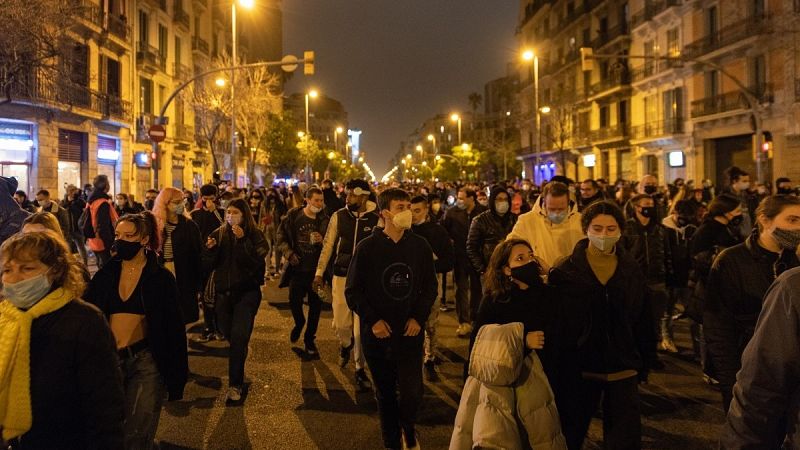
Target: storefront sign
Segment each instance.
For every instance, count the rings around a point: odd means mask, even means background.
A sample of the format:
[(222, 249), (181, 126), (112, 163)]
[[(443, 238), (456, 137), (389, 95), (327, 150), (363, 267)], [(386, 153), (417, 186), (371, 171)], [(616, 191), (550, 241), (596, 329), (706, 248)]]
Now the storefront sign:
[(134, 162), (137, 167), (142, 168), (151, 168), (151, 161), (148, 152), (136, 152), (134, 155)]

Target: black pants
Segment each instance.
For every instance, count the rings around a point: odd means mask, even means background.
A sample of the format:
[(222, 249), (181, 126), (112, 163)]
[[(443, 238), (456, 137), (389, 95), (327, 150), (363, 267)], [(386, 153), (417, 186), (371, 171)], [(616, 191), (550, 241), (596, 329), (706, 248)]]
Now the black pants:
[(603, 440), (605, 449), (624, 450), (641, 448), (641, 434), (640, 407), (638, 391), (638, 377), (634, 376), (623, 380), (608, 382), (583, 379), (571, 385), (570, 392), (563, 392), (557, 400), (563, 430), (569, 450), (580, 450), (589, 427), (592, 418), (598, 407), (602, 404), (603, 412)]
[[(422, 399), (423, 391), (422, 368), (422, 332), (417, 337), (402, 337), (404, 344), (413, 347), (405, 349), (400, 353), (386, 352), (382, 354), (374, 351), (365, 351), (366, 360), (372, 376), (378, 406), (382, 435), (385, 448), (401, 449), (401, 430), (407, 437), (407, 441), (415, 436), (415, 425), (417, 412)], [(367, 336), (362, 340), (375, 339), (370, 332), (366, 332)], [(365, 347), (374, 347), (374, 343), (364, 343)], [(397, 342), (394, 338), (390, 338), (393, 342)]]
[(472, 267), (468, 260), (457, 258), (455, 263), (454, 272), (454, 279), (456, 287), (456, 310), (459, 323), (471, 323), (477, 316), (478, 309), (482, 296), (482, 290), (480, 276)]
[[(304, 336), (304, 342), (309, 343), (313, 343), (315, 339), (321, 312), (322, 301), (312, 287), (312, 283), (314, 278), (314, 272), (297, 272), (292, 275), (289, 287), (289, 297), (290, 305), (296, 328), (301, 329), (306, 324), (306, 330)], [(306, 321), (303, 310), (303, 299), (307, 296), (309, 305), (308, 320)]]
[(230, 345), (229, 354), (229, 385), (234, 386), (242, 386), (244, 382), (244, 367), (248, 352), (248, 345), (252, 333), (254, 321), (261, 302), (261, 293), (259, 288), (239, 292), (218, 294), (215, 308), (217, 316), (217, 321), (221, 331), (229, 341)]

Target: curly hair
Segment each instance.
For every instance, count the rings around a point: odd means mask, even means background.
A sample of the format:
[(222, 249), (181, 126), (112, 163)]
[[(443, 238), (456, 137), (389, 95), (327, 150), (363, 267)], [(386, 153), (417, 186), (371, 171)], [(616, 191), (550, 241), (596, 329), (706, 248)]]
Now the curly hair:
[[(504, 272), (504, 268), (510, 263), (508, 263), (513, 247), (518, 245), (522, 245), (533, 251), (532, 247), (526, 240), (513, 238), (500, 243), (495, 248), (490, 258), (485, 272), (483, 276), (484, 292), (484, 298), (492, 300), (496, 300), (501, 298), (513, 289), (514, 284)], [(539, 267), (539, 273), (543, 275), (544, 271), (539, 261), (535, 258), (532, 262)]]
[(83, 276), (83, 270), (80, 264), (71, 254), (68, 246), (62, 237), (51, 230), (45, 230), (40, 232), (22, 233), (15, 234), (4, 242), (0, 248), (0, 267), (12, 260), (17, 261), (25, 261), (38, 260), (49, 268), (49, 277), (52, 281), (51, 292), (62, 287), (70, 291), (77, 297), (84, 293), (85, 283)]

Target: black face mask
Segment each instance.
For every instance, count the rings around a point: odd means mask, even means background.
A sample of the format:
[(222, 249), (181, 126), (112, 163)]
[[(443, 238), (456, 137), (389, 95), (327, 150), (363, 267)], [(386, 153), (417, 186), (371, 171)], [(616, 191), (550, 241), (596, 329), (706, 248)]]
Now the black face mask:
[(145, 209), (151, 212), (154, 206), (154, 200), (149, 200), (149, 199), (145, 201)]
[(640, 213), (643, 217), (649, 218), (653, 218), (655, 217), (657, 212), (655, 207), (642, 207)]
[(134, 258), (142, 248), (142, 244), (137, 241), (129, 241), (117, 239), (113, 243), (111, 247), (111, 251), (115, 253), (116, 257), (120, 258), (123, 260), (130, 260)]
[(360, 208), (361, 205), (358, 203), (348, 203), (346, 208), (352, 212), (357, 212)]
[(790, 195), (794, 193), (793, 189), (789, 188), (778, 187), (777, 190), (777, 194), (782, 195)]
[(729, 226), (734, 227), (734, 228), (738, 227), (742, 224), (743, 220), (743, 216), (741, 215), (737, 215), (739, 216), (735, 216), (729, 220)]
[(542, 283), (539, 265), (532, 261), (520, 267), (511, 268), (511, 274), (512, 278), (529, 286), (534, 286)]
[(680, 228), (682, 228), (692, 223), (692, 219), (685, 217), (678, 217), (677, 219), (677, 223)]
[(657, 186), (656, 186), (649, 185), (644, 187), (644, 192), (649, 195), (652, 195), (656, 193), (658, 189)]

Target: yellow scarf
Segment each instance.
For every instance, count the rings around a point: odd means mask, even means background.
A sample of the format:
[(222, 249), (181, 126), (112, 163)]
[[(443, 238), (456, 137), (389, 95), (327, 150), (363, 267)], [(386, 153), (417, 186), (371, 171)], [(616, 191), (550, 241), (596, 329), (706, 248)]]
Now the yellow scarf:
[(27, 311), (20, 310), (7, 301), (0, 301), (0, 428), (2, 428), (2, 440), (6, 441), (25, 434), (32, 427), (32, 416), (30, 392), (30, 349), (31, 327), (34, 319), (58, 310), (74, 299), (73, 293), (61, 287), (46, 296)]

